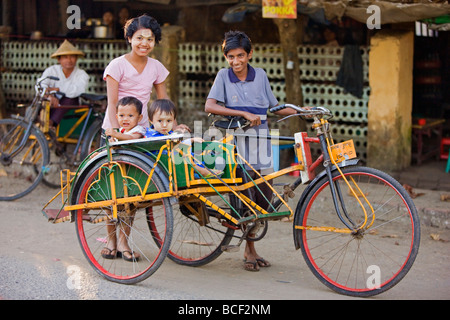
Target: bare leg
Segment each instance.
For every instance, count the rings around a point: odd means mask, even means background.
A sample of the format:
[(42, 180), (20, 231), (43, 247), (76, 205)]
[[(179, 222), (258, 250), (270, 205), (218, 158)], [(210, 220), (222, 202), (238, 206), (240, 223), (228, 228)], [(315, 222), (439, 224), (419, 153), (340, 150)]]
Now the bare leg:
[[(258, 254), (255, 247), (255, 243), (252, 241), (246, 241), (246, 245), (244, 253), (245, 262), (244, 265), (245, 270), (252, 271), (259, 271), (259, 267), (268, 267), (272, 265), (269, 262), (260, 256)], [(264, 183), (257, 186), (261, 189), (265, 196), (264, 198), (261, 193), (255, 188), (252, 188), (248, 191), (252, 192), (255, 202), (263, 208), (267, 209), (269, 206), (269, 204), (265, 198), (266, 198), (270, 201), (272, 194), (272, 190)], [(257, 178), (256, 173), (252, 172), (249, 173), (253, 180)], [(249, 234), (249, 237), (252, 237), (252, 234)]]
[(133, 252), (129, 245), (129, 238), (134, 218), (136, 212), (136, 208), (130, 212), (130, 216), (126, 219), (121, 219), (120, 223), (119, 240), (117, 246), (118, 253), (119, 251), (125, 260), (131, 261), (138, 260), (140, 257), (139, 253)]
[(107, 220), (109, 221), (106, 223), (107, 237), (107, 242), (106, 246), (102, 249), (101, 253), (102, 257), (109, 259), (112, 259), (116, 257), (117, 253), (116, 246), (117, 242), (116, 231), (116, 227), (115, 223), (111, 222), (111, 220)]

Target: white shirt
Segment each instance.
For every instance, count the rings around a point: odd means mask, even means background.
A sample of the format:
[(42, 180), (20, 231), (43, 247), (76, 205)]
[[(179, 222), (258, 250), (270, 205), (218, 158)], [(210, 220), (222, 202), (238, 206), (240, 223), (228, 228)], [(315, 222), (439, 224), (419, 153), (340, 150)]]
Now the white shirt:
[[(137, 125), (136, 126), (127, 132), (121, 127), (119, 128), (119, 132), (124, 134), (131, 135), (135, 133), (138, 133), (142, 135), (142, 137), (145, 137), (146, 132), (146, 128), (142, 127), (144, 126)], [(113, 139), (115, 142), (120, 141), (116, 138), (113, 138)]]
[(62, 69), (61, 65), (57, 64), (59, 65), (54, 65), (46, 69), (43, 73), (42, 77), (51, 76), (57, 77), (60, 79), (58, 81), (47, 79), (42, 83), (50, 87), (59, 88), (60, 92), (64, 93), (66, 97), (71, 98), (75, 98), (86, 92), (88, 87), (89, 77), (87, 73), (83, 70), (75, 67), (70, 76), (67, 79)]

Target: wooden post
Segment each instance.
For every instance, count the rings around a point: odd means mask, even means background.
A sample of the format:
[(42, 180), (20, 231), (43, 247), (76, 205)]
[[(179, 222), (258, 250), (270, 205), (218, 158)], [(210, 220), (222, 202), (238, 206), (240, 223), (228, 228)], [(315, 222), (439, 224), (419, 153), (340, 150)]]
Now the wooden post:
[(162, 41), (154, 52), (156, 58), (169, 70), (170, 74), (166, 80), (166, 84), (169, 97), (178, 106), (179, 98), (179, 91), (178, 87), (179, 83), (178, 48), (178, 44), (184, 41), (185, 32), (183, 28), (179, 26), (162, 26)]
[[(291, 19), (274, 19), (274, 23), (278, 28), (283, 55), (285, 78), (286, 101), (284, 102), (302, 106), (303, 106), (303, 97), (300, 76), (300, 68), (298, 56), (298, 42), (299, 36), (298, 31), (297, 20)], [(306, 123), (298, 117), (294, 117), (290, 119), (289, 126), (290, 132), (293, 133), (306, 130)]]

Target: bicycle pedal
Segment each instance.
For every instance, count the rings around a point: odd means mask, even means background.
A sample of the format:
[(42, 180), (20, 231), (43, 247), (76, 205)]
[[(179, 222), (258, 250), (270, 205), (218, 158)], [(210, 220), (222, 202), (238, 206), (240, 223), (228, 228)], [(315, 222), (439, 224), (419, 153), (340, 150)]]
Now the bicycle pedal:
[(226, 246), (222, 246), (221, 249), (224, 252), (239, 252), (240, 248), (240, 246), (238, 245), (224, 245)]

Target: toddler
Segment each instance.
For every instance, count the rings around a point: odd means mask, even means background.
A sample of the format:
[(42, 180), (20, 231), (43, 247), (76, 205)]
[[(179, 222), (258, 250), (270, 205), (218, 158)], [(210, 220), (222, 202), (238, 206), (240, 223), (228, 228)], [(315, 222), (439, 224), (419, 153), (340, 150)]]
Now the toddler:
[[(151, 127), (147, 129), (145, 137), (155, 137), (167, 135), (173, 133), (173, 127), (176, 120), (177, 111), (175, 106), (172, 101), (165, 99), (158, 99), (152, 103), (149, 109), (149, 118), (151, 123)], [(198, 173), (199, 173), (205, 178), (214, 178), (223, 174), (223, 171), (214, 169), (208, 169), (203, 166), (203, 164), (195, 164), (194, 167)], [(202, 142), (203, 140), (199, 138), (193, 138), (182, 141), (183, 143), (198, 142)]]
[(128, 96), (119, 100), (117, 104), (117, 108), (116, 117), (118, 121), (120, 127), (118, 132), (112, 128), (105, 129), (105, 134), (113, 139), (113, 141), (118, 141), (136, 139), (142, 138), (146, 134), (146, 129), (142, 126), (138, 124), (141, 120), (143, 116), (142, 111), (143, 105), (141, 101), (134, 97)]

